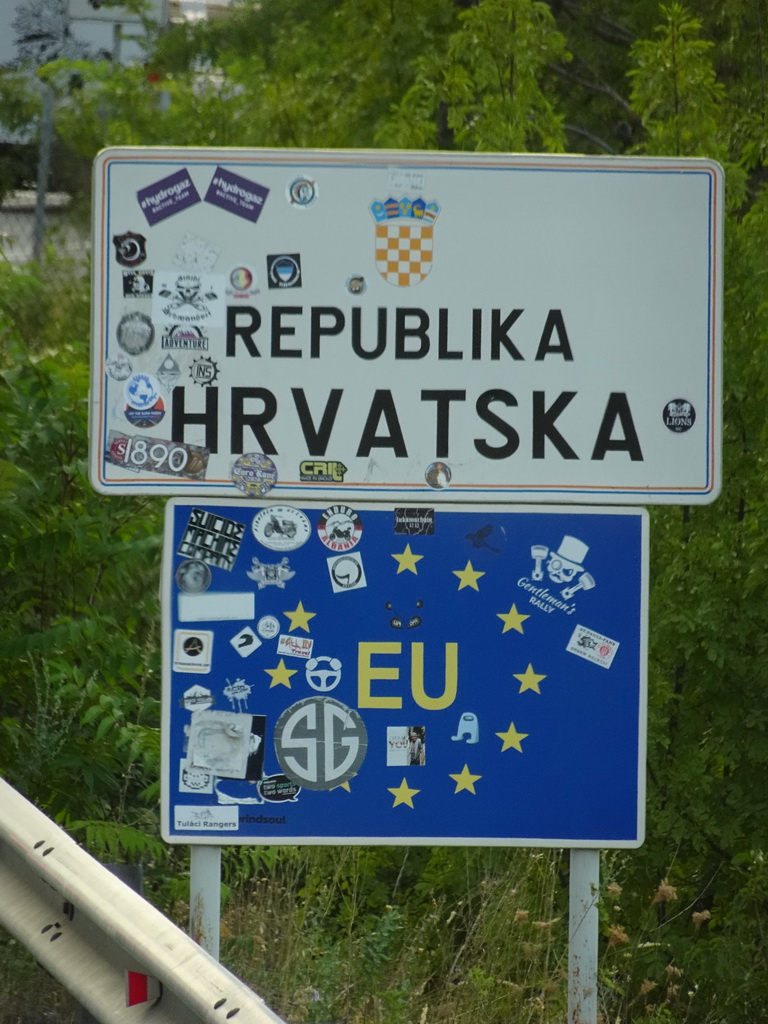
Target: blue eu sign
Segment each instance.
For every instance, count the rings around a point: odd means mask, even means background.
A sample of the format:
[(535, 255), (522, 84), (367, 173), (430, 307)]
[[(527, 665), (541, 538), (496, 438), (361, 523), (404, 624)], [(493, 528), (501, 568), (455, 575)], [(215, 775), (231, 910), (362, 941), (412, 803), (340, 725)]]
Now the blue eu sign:
[(163, 578), (164, 648), (163, 833), (167, 841), (189, 843), (357, 843), (633, 847), (643, 841), (647, 614), (647, 514), (644, 510), (546, 506), (393, 506), (224, 500), (212, 505), (176, 498), (167, 505)]

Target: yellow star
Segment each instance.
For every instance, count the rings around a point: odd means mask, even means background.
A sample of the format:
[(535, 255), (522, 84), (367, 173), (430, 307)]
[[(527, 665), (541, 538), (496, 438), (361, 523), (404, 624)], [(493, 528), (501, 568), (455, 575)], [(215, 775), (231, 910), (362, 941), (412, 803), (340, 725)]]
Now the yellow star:
[(482, 776), (470, 773), (467, 764), (465, 764), (460, 774), (450, 774), (450, 776), (456, 783), (456, 788), (453, 795), (463, 790), (467, 790), (476, 796), (474, 785)]
[(511, 722), (508, 730), (504, 733), (495, 733), (503, 740), (502, 753), (512, 747), (522, 753), (521, 741), (529, 735), (517, 732), (513, 723)]
[(388, 788), (388, 791), (394, 795), (395, 799), (393, 804), (393, 808), (402, 803), (414, 808), (412, 797), (421, 791), (409, 788), (406, 780), (404, 777), (399, 787), (393, 788)]
[(286, 667), (283, 659), (281, 658), (276, 669), (264, 669), (272, 678), (270, 689), (281, 684), (291, 689), (290, 677), (298, 670), (291, 670)]
[(317, 614), (305, 610), (300, 600), (295, 611), (285, 611), (284, 613), (290, 620), (289, 633), (298, 627), (309, 633), (309, 620)]
[(397, 574), (407, 570), (417, 574), (416, 563), (425, 556), (415, 554), (411, 551), (409, 543), (407, 544), (403, 553), (399, 554), (392, 554), (393, 558), (398, 561), (398, 567)]
[(485, 575), (485, 572), (473, 570), (471, 561), (467, 561), (465, 568), (462, 570), (454, 570), (453, 574), (457, 576), (460, 581), (458, 591), (466, 587), (470, 587), (479, 592), (477, 581), (481, 576)]
[(530, 689), (540, 694), (539, 682), (547, 677), (545, 675), (535, 673), (530, 662), (524, 674), (513, 674), (515, 678), (521, 682), (519, 693), (522, 693)]
[(512, 604), (510, 611), (506, 614), (497, 612), (497, 616), (504, 622), (504, 628), (501, 633), (504, 633), (513, 628), (520, 633), (523, 634), (522, 622), (529, 618), (529, 615), (523, 615), (518, 612), (515, 604)]

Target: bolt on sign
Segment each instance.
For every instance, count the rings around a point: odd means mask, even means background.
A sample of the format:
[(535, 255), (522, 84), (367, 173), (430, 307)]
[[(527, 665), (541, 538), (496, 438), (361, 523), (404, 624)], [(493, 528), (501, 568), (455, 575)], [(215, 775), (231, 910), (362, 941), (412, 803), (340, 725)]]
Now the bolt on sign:
[(94, 164), (93, 338), (90, 466), (93, 485), (103, 493), (201, 494), (278, 500), (559, 501), (610, 503), (708, 503), (720, 488), (720, 433), (723, 174), (718, 164), (705, 160), (409, 152), (120, 148), (103, 151)]
[(381, 502), (279, 504), (221, 498), (215, 505), (177, 497), (166, 504), (162, 599), (163, 633), (162, 833), (169, 843), (330, 843), (634, 847), (644, 840), (648, 512), (630, 507), (499, 505), (384, 506)]

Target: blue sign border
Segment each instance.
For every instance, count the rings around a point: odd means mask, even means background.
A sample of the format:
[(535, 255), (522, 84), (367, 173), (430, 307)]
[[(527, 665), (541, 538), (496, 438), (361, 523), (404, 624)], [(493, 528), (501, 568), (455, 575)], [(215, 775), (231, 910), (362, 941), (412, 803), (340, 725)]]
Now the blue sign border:
[[(647, 627), (648, 514), (644, 509), (555, 506), (445, 505), (427, 508), (317, 502), (292, 505), (241, 500), (195, 501), (184, 497), (167, 503), (163, 571), (163, 686), (162, 833), (167, 842), (192, 844), (401, 844), (584, 847), (636, 847), (644, 838)], [(212, 752), (201, 737), (218, 731), (212, 745), (231, 743), (233, 754)], [(184, 583), (180, 566), (197, 563), (199, 580)]]

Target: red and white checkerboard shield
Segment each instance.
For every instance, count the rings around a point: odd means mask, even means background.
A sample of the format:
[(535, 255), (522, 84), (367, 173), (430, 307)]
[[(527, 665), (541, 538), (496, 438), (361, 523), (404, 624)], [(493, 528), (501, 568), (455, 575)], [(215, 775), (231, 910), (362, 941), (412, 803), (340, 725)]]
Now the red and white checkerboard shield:
[(375, 257), (376, 266), (383, 279), (396, 287), (405, 287), (417, 284), (428, 275), (432, 267), (433, 245), (433, 223), (411, 218), (397, 218), (376, 224)]

